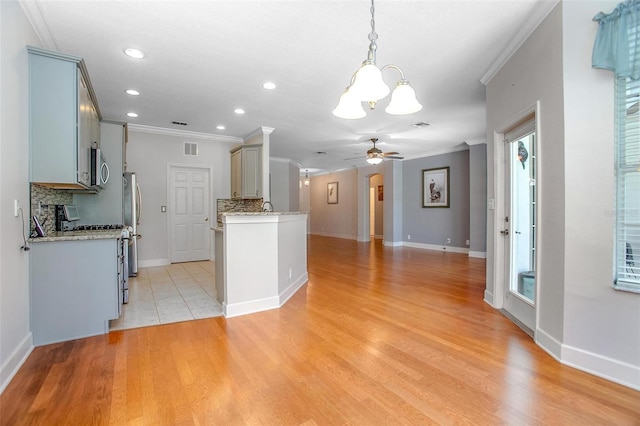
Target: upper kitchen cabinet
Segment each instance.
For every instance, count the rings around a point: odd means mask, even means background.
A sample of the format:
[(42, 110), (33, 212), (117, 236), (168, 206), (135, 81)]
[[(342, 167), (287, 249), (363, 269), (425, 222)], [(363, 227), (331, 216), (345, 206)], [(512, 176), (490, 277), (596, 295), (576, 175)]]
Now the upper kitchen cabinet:
[(100, 122), (101, 116), (84, 61), (80, 58), (29, 46), (29, 87), (30, 109), (30, 170), (31, 182), (59, 189), (86, 189), (90, 188), (91, 168), (91, 148), (99, 146)]
[(263, 197), (262, 190), (262, 145), (242, 145), (231, 151), (231, 195), (233, 199), (254, 199)]

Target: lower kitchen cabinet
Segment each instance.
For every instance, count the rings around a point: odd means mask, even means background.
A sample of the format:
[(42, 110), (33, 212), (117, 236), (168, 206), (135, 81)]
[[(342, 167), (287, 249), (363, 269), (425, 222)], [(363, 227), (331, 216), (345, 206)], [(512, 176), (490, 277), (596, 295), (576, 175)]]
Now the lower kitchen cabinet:
[(31, 326), (34, 347), (42, 345), (107, 333), (109, 329), (109, 320), (118, 318), (120, 305), (118, 281), (118, 239), (95, 239), (74, 241), (40, 241), (31, 244), (30, 259), (30, 296)]

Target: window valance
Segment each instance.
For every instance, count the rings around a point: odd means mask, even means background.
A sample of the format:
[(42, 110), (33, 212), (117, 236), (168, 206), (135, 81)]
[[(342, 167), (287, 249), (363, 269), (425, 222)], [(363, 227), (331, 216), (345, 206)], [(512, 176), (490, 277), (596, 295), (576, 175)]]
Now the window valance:
[(635, 80), (640, 79), (640, 0), (626, 0), (618, 5), (611, 14), (600, 12), (593, 18), (599, 25), (593, 49), (592, 62), (592, 67), (606, 69), (613, 71), (617, 77), (626, 77)]

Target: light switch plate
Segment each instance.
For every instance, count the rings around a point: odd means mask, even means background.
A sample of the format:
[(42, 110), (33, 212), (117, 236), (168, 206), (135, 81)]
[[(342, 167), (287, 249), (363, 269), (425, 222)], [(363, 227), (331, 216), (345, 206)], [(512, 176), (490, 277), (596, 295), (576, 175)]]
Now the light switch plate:
[(165, 213), (166, 211), (166, 206), (161, 206), (161, 212)]

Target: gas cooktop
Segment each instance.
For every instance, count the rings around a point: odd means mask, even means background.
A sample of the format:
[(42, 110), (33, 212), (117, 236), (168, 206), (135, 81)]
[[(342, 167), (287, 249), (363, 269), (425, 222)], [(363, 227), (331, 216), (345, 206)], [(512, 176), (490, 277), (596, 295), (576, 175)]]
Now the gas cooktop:
[(79, 225), (74, 227), (70, 229), (71, 231), (94, 230), (115, 230), (124, 228), (124, 225), (120, 224), (107, 224), (103, 225)]

